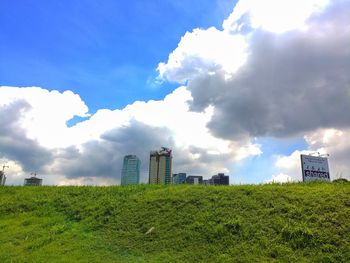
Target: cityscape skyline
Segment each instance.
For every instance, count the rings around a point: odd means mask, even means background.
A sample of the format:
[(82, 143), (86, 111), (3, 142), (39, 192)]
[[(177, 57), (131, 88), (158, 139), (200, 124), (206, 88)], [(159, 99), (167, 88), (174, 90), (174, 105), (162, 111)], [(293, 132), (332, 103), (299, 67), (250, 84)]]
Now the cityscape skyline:
[(323, 155), (328, 154), (331, 179), (342, 177), (350, 179), (350, 140), (350, 74), (350, 64), (348, 18), (350, 10), (350, 0), (268, 1), (262, 5), (259, 1), (238, 0), (168, 1), (120, 1), (106, 0), (100, 3), (89, 0), (83, 3), (65, 0), (57, 2), (39, 0), (27, 5), (15, 0), (3, 2), (0, 11), (0, 31), (2, 39), (0, 49), (0, 164), (8, 164), (6, 184), (21, 185), (32, 171), (37, 171), (48, 185), (119, 185), (124, 155), (132, 152), (141, 159), (140, 182), (149, 181), (149, 151), (166, 144), (176, 155), (172, 162), (174, 173), (184, 172), (209, 177), (218, 173), (230, 174), (230, 184), (258, 184), (268, 182), (303, 181), (300, 171), (300, 156), (318, 152)]
[[(140, 181), (140, 167), (141, 161), (135, 154), (128, 154), (124, 156), (122, 169), (120, 175), (120, 181), (117, 185), (155, 184), (192, 184), (196, 185), (200, 184), (207, 185), (230, 185), (230, 176), (224, 173), (218, 173), (209, 178), (207, 176), (191, 174), (187, 176), (187, 172), (173, 173), (172, 169), (173, 167), (172, 163), (173, 159), (172, 149), (165, 147), (161, 147), (160, 150), (154, 150), (150, 151), (148, 167), (148, 182)], [(328, 162), (329, 154), (322, 154), (319, 152), (314, 152), (307, 155), (303, 154), (300, 155), (301, 163), (300, 165), (303, 182), (316, 180), (327, 181), (331, 181)], [(37, 177), (37, 172), (31, 172), (32, 177), (24, 179), (24, 186), (39, 186), (43, 185), (43, 179)], [(7, 165), (3, 164), (3, 169), (0, 173), (0, 186), (4, 186), (7, 178), (5, 172), (5, 168), (11, 168)], [(348, 180), (340, 175), (332, 180), (339, 179)], [(272, 180), (265, 183), (275, 183), (279, 181)], [(288, 184), (293, 181), (287, 181)]]
[[(230, 176), (224, 173), (219, 173), (214, 175), (210, 178), (206, 179), (201, 175), (189, 175), (188, 177), (186, 172), (176, 173), (172, 173), (172, 158), (173, 160), (172, 150), (166, 147), (161, 147), (160, 150), (150, 152), (149, 164), (148, 184), (192, 184), (197, 185), (201, 184), (206, 185), (230, 185)], [(331, 180), (328, 162), (328, 154), (324, 155), (319, 152), (315, 152), (307, 155), (300, 154), (301, 166), (301, 171), (303, 178), (303, 182), (318, 180), (323, 181), (330, 182)], [(120, 175), (120, 185), (133, 185), (142, 184), (145, 182), (140, 182), (140, 159), (135, 155), (129, 154), (124, 156), (123, 161), (123, 168)], [(37, 172), (31, 173), (32, 177), (24, 179), (24, 186), (39, 186), (43, 185), (43, 179), (37, 177)], [(4, 186), (6, 181), (7, 176), (4, 172), (5, 168), (10, 168), (6, 165), (3, 165), (3, 171), (0, 171), (0, 186)], [(347, 181), (347, 179), (340, 176), (334, 179)], [(265, 183), (276, 183), (274, 180)], [(290, 183), (291, 181), (286, 182)]]
[[(148, 165), (149, 169), (148, 178), (147, 182), (140, 181), (140, 167), (141, 161), (135, 154), (128, 154), (124, 156), (122, 169), (120, 173), (120, 183), (117, 185), (126, 185), (146, 183), (151, 184), (213, 184), (211, 185), (220, 184), (229, 185), (229, 176), (223, 173), (219, 173), (209, 178), (210, 175), (195, 175), (191, 174), (187, 176), (188, 172), (182, 172), (174, 174), (172, 170), (172, 150), (166, 147), (161, 147), (161, 149), (156, 151), (150, 151), (150, 156)], [(24, 179), (24, 186), (39, 186), (43, 185), (43, 179), (37, 177), (37, 172), (33, 172), (30, 177)], [(0, 171), (0, 185), (5, 185), (7, 176), (5, 175), (4, 171)], [(214, 177), (218, 176), (224, 176), (228, 178), (223, 182), (214, 183)], [(192, 179), (194, 178), (201, 179), (198, 181)], [(10, 167), (3, 165), (5, 169)]]

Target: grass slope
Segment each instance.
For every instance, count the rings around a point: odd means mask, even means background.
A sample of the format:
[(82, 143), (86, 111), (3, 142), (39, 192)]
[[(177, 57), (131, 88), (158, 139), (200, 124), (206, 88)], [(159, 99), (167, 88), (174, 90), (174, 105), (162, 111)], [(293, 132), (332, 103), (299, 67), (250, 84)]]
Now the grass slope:
[[(180, 185), (176, 186), (156, 186), (144, 185), (125, 187), (0, 187), (0, 262), (350, 262), (350, 183), (313, 183), (308, 184), (262, 185), (229, 186), (225, 187)], [(152, 226), (155, 230), (149, 234), (145, 234)]]

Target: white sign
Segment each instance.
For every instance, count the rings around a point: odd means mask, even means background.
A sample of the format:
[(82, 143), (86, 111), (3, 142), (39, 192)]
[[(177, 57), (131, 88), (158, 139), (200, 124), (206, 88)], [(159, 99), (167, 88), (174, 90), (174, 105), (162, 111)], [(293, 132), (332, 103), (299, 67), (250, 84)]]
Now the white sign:
[(330, 176), (328, 164), (328, 159), (323, 157), (314, 156), (306, 155), (301, 155), (301, 163), (303, 179), (304, 182), (316, 180), (330, 181)]

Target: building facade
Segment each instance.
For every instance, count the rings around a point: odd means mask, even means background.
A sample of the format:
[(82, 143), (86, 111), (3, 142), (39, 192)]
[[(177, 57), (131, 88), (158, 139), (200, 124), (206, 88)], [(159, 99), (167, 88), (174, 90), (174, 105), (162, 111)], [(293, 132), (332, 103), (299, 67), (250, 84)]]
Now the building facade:
[(177, 174), (173, 174), (173, 181), (172, 179), (173, 184), (185, 184), (186, 182), (187, 174), (185, 173), (179, 173)]
[(135, 155), (126, 155), (124, 158), (123, 162), (123, 166), (121, 176), (121, 185), (139, 184), (140, 176), (140, 168), (141, 162), (139, 158)]
[(188, 176), (186, 179), (186, 183), (189, 184), (193, 184), (197, 185), (198, 184), (202, 184), (203, 182), (203, 177), (201, 176)]
[(204, 185), (210, 185), (210, 178), (209, 180), (205, 179), (207, 180), (203, 180), (202, 183)]
[(219, 173), (216, 175), (212, 176), (211, 180), (210, 178), (209, 180), (209, 184), (212, 185), (229, 185), (229, 176), (224, 174), (225, 173)]
[(162, 147), (161, 150), (157, 151), (151, 151), (150, 155), (149, 170), (149, 183), (152, 184), (170, 184), (172, 181), (172, 150), (164, 147)]
[(42, 184), (42, 182), (43, 180), (39, 178), (35, 177), (29, 177), (31, 178), (26, 178), (24, 181), (24, 186), (41, 186)]

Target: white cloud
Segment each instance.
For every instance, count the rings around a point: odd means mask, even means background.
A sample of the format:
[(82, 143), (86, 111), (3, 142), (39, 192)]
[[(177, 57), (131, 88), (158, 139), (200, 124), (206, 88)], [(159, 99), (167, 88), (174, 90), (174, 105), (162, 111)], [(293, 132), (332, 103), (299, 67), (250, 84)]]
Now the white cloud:
[(346, 140), (350, 124), (350, 77), (350, 55), (349, 48), (350, 36), (349, 15), (350, 1), (308, 0), (304, 1), (284, 0), (269, 0), (265, 1), (251, 0), (242, 0), (237, 3), (232, 13), (223, 23), (223, 31), (214, 28), (204, 29), (196, 29), (191, 33), (186, 33), (175, 50), (170, 54), (167, 63), (161, 63), (158, 68), (160, 76), (171, 81), (186, 82), (192, 97), (190, 109), (201, 112), (210, 105), (213, 113), (208, 124), (210, 131), (218, 137), (232, 141), (253, 137), (270, 137), (287, 138), (306, 135), (305, 139), (309, 146), (307, 150), (295, 152), (289, 156), (279, 156), (276, 165), (281, 172), (278, 178), (289, 176), (295, 181), (301, 180), (300, 154), (316, 151), (322, 153), (327, 152), (331, 154), (330, 159), (331, 172), (335, 176), (349, 174), (348, 160), (343, 156), (349, 156), (349, 144)]
[[(233, 12), (223, 24), (223, 31), (215, 28), (197, 29), (185, 34), (174, 51), (170, 54), (167, 62), (159, 64), (158, 69), (161, 79), (188, 84), (177, 89), (162, 100), (144, 102), (138, 101), (122, 109), (101, 109), (88, 119), (71, 127), (67, 127), (66, 122), (75, 116), (88, 117), (88, 108), (78, 95), (68, 91), (63, 93), (37, 88), (0, 87), (0, 109), (14, 117), (14, 121), (7, 117), (0, 124), (10, 123), (9, 127), (0, 127), (0, 145), (7, 152), (2, 154), (19, 163), (25, 172), (32, 166), (39, 167), (47, 174), (59, 174), (61, 183), (86, 183), (86, 177), (103, 183), (102, 178), (111, 178), (119, 173), (122, 156), (134, 151), (146, 158), (151, 147), (170, 146), (176, 149), (176, 164), (180, 172), (205, 172), (209, 175), (215, 171), (227, 169), (231, 163), (253, 155), (261, 154), (260, 146), (252, 143), (252, 137), (283, 137), (300, 136), (304, 135), (309, 147), (306, 151), (297, 151), (289, 156), (279, 156), (276, 165), (281, 174), (274, 175), (274, 179), (282, 181), (286, 179), (300, 180), (300, 153), (311, 151), (327, 152), (331, 154), (331, 169), (334, 164), (337, 171), (348, 174), (349, 169), (348, 160), (343, 156), (348, 156), (350, 147), (347, 141), (350, 123), (349, 84), (350, 57), (349, 48), (350, 33), (348, 19), (349, 1), (328, 1), (324, 0), (286, 1), (269, 0), (265, 1), (240, 0)], [(28, 154), (32, 150), (35, 156), (47, 156), (40, 163)]]
[(299, 150), (295, 151), (290, 155), (288, 156), (278, 156), (275, 165), (280, 172), (280, 174), (287, 176), (293, 181), (302, 181), (301, 162), (300, 156), (301, 154), (305, 154), (306, 155), (312, 153), (309, 151), (297, 151)]
[(307, 21), (313, 15), (319, 14), (329, 4), (329, 0), (306, 0), (302, 1), (288, 0), (239, 0), (232, 13), (223, 23), (223, 30), (219, 30), (213, 27), (206, 29), (195, 28), (192, 32), (187, 32), (181, 39), (177, 48), (170, 54), (167, 63), (159, 63), (158, 70), (160, 78), (180, 83), (184, 83), (200, 75), (214, 74), (218, 71), (224, 72), (226, 78), (231, 78), (246, 61), (249, 54), (249, 46), (254, 30), (262, 30), (274, 33), (283, 33), (293, 30), (301, 30), (306, 31), (309, 27)]
[[(143, 165), (143, 181), (146, 181), (148, 166), (147, 165), (149, 151), (165, 145), (174, 148), (174, 172), (202, 173), (206, 176), (222, 171), (228, 171), (227, 167), (233, 162), (253, 155), (260, 154), (260, 146), (252, 143), (248, 138), (234, 142), (212, 136), (210, 132), (206, 126), (212, 115), (212, 107), (208, 107), (204, 112), (190, 112), (188, 104), (192, 99), (190, 92), (184, 86), (177, 89), (162, 100), (144, 102), (138, 101), (122, 109), (110, 110), (104, 109), (98, 111), (88, 119), (71, 127), (67, 126), (66, 121), (75, 116), (87, 116), (87, 107), (80, 97), (68, 91), (62, 93), (56, 92), (50, 92), (41, 88), (32, 88), (0, 87), (0, 95), (2, 102), (0, 110), (8, 117), (0, 121), (0, 145), (3, 150), (0, 155), (16, 162), (21, 171), (16, 180), (14, 174), (12, 183), (22, 183), (25, 176), (34, 170), (44, 177), (46, 183), (55, 184), (104, 184), (118, 181), (123, 155), (135, 153), (142, 157)], [(68, 99), (69, 106), (64, 106)], [(17, 138), (22, 138), (20, 143)]]
[(348, 162), (350, 154), (350, 143), (349, 139), (350, 133), (350, 129), (343, 130), (331, 129), (322, 129), (305, 134), (305, 139), (308, 144), (308, 149), (303, 151), (294, 151), (290, 156), (279, 156), (275, 164), (279, 171), (292, 177), (293, 180), (302, 181), (301, 167), (300, 154), (318, 154), (325, 156), (329, 154), (328, 158), (331, 178), (333, 180), (340, 177), (350, 179), (350, 167)]
[[(268, 31), (264, 27), (252, 28), (248, 33), (244, 31), (236, 32), (225, 30), (221, 31), (213, 28), (197, 30), (186, 34), (169, 57), (168, 63), (160, 65), (160, 74), (170, 80), (188, 81), (188, 88), (192, 95), (191, 109), (201, 112), (209, 106), (213, 106), (213, 116), (208, 125), (212, 133), (221, 138), (232, 139), (242, 136), (261, 136), (287, 137), (299, 135), (321, 128), (344, 128), (350, 125), (349, 83), (350, 55), (348, 51), (350, 32), (347, 20), (350, 6), (348, 1), (333, 1), (331, 5), (324, 1), (319, 2), (311, 1), (272, 1), (267, 4), (260, 1), (242, 1), (237, 4), (238, 10), (242, 4), (247, 7), (245, 12), (233, 11), (232, 17), (237, 12), (239, 16), (248, 12), (271, 15), (265, 8), (260, 11), (261, 4), (271, 10), (277, 8), (285, 18), (296, 9), (306, 11), (301, 19), (308, 27), (302, 30), (297, 26), (300, 22), (296, 22), (295, 31), (278, 34)], [(228, 78), (231, 66), (218, 58), (228, 58), (228, 61), (235, 62), (236, 52), (243, 56), (248, 55), (244, 60), (239, 60), (233, 74)], [(236, 45), (237, 41), (229, 41), (227, 36), (241, 39), (244, 44)], [(332, 100), (337, 101), (330, 108), (326, 107)], [(215, 50), (220, 50), (220, 55), (216, 54)], [(201, 40), (204, 34), (207, 41)], [(240, 23), (251, 23), (245, 20)]]
[(225, 71), (227, 77), (229, 77), (236, 72), (239, 67), (243, 65), (246, 60), (247, 55), (246, 52), (247, 44), (243, 36), (239, 35), (234, 35), (221, 31), (220, 31), (213, 27), (210, 28), (205, 30), (201, 29), (194, 29), (193, 32), (187, 32), (181, 39), (177, 47), (169, 56), (167, 63), (159, 63), (158, 70), (161, 78), (176, 82), (183, 83), (201, 74), (214, 73), (219, 70)]
[[(171, 136), (173, 136), (177, 146), (182, 147), (188, 147), (193, 146), (207, 149), (209, 151), (220, 153), (226, 153), (231, 152), (232, 144), (229, 140), (218, 139), (212, 136), (206, 126), (212, 115), (212, 107), (208, 107), (202, 112), (190, 112), (188, 102), (192, 101), (191, 93), (184, 87), (180, 87), (164, 98), (164, 100), (143, 102), (144, 101), (137, 101), (121, 110), (100, 110), (88, 120), (78, 124), (70, 129), (72, 133), (80, 136), (80, 143), (86, 142), (93, 139), (99, 139), (102, 134), (107, 131), (116, 128), (124, 127), (130, 125), (130, 120), (136, 120), (152, 127), (165, 127), (171, 130)], [(245, 145), (241, 150), (242, 156), (246, 156), (257, 151), (257, 146), (248, 144), (248, 149)], [(91, 135), (84, 140), (82, 138), (87, 135)], [(236, 150), (237, 145), (233, 146)]]
[(320, 152), (322, 154), (329, 154), (329, 163), (331, 175), (331, 179), (335, 179), (339, 177), (350, 179), (350, 168), (349, 164), (350, 148), (350, 128), (340, 130), (338, 129), (322, 129), (309, 133), (305, 136), (305, 140), (309, 143), (309, 147), (310, 151), (316, 152)]
[(250, 27), (253, 29), (261, 29), (275, 33), (283, 33), (292, 30), (306, 30), (308, 26), (306, 22), (310, 16), (320, 11), (328, 4), (329, 0), (305, 0), (301, 1), (289, 0), (240, 0), (229, 17), (224, 21), (223, 25), (224, 31), (235, 32), (239, 32), (244, 27)]
[(281, 173), (276, 175), (275, 176), (274, 174), (270, 180), (266, 181), (266, 183), (286, 183), (293, 182), (293, 178), (288, 175)]
[(71, 179), (69, 179), (63, 176), (59, 176), (61, 177), (55, 179), (51, 184), (58, 185), (58, 186), (77, 185), (88, 185), (101, 186), (105, 186), (117, 184), (117, 180), (113, 180), (113, 178), (90, 177), (82, 177)]
[(0, 153), (0, 168), (2, 171), (3, 167), (3, 166), (7, 166), (4, 168), (4, 172), (7, 177), (6, 179), (6, 183), (7, 185), (16, 184), (21, 184), (24, 182), (25, 174), (21, 166), (17, 163), (13, 161), (6, 158), (1, 158), (1, 151)]
[(74, 116), (85, 117), (89, 116), (88, 112), (88, 108), (78, 95), (70, 91), (66, 91), (62, 93), (55, 90), (51, 91), (37, 87), (33, 87), (21, 88), (1, 86), (0, 95), (0, 106), (4, 106), (12, 103), (13, 102), (22, 100), (28, 103), (29, 107), (23, 115), (21, 121), (21, 127), (25, 129), (27, 137), (36, 140), (45, 147), (58, 147), (68, 145), (67, 139), (69, 136), (69, 129), (67, 129), (66, 122), (73, 118)]

